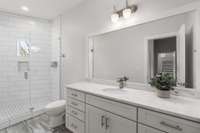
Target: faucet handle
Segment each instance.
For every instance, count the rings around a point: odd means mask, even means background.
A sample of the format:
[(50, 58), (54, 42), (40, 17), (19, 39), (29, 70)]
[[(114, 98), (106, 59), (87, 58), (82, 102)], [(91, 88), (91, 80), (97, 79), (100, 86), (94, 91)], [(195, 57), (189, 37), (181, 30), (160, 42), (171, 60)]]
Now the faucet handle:
[(128, 81), (129, 79), (129, 78), (125, 76), (123, 77), (124, 81)]
[(117, 82), (122, 82), (123, 80), (120, 76), (118, 79), (117, 77)]
[(125, 82), (129, 80), (129, 78), (125, 76), (123, 77), (121, 77), (117, 79), (117, 82)]

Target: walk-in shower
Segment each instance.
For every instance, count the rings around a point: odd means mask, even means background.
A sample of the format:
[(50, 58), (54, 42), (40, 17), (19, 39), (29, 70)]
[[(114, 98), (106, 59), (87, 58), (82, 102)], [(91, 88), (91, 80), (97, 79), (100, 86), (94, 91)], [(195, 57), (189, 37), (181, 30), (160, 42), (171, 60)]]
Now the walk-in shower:
[(60, 93), (59, 83), (60, 73), (60, 44), (59, 39), (60, 33), (59, 22), (54, 23), (47, 20), (44, 20), (4, 13), (0, 13), (0, 130), (8, 127), (12, 125), (40, 114), (44, 112), (44, 106), (53, 100), (58, 100)]

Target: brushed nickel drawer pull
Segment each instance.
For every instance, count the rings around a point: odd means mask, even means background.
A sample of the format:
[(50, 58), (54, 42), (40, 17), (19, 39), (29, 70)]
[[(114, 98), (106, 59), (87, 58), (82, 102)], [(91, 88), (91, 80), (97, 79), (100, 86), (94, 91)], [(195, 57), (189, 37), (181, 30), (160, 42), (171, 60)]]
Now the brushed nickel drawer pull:
[(75, 97), (77, 97), (79, 95), (72, 93), (71, 95)]
[(71, 111), (74, 115), (78, 115), (79, 114), (75, 111), (73, 110)]
[(74, 102), (71, 102), (72, 105), (77, 106), (78, 106), (78, 104)]
[(110, 127), (109, 124), (109, 120), (111, 119), (107, 118), (106, 119), (106, 130)]
[(105, 116), (101, 116), (101, 127), (103, 128), (105, 124)]
[(179, 125), (175, 126), (167, 123), (163, 121), (159, 123), (162, 125), (176, 130), (181, 131), (183, 130)]

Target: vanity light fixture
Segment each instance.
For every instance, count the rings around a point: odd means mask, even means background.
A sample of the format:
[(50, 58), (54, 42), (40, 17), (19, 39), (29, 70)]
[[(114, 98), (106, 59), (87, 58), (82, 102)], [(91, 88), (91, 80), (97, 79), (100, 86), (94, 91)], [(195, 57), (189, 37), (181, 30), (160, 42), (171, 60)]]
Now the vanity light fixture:
[(119, 15), (116, 10), (116, 8), (117, 7), (113, 6), (113, 14), (111, 16), (111, 20), (114, 24), (115, 23), (119, 20)]
[(126, 0), (126, 7), (123, 11), (123, 17), (126, 19), (130, 17), (131, 17), (132, 12), (130, 8), (128, 6), (128, 0)]
[(137, 5), (133, 4), (134, 5), (129, 5), (128, 2), (128, 0), (126, 0), (126, 7), (120, 10), (116, 10), (115, 5), (113, 9), (114, 10), (112, 15), (111, 16), (111, 21), (114, 23), (116, 23), (119, 19), (123, 17), (123, 18), (127, 19), (131, 17), (131, 15), (135, 13), (137, 11), (138, 7)]

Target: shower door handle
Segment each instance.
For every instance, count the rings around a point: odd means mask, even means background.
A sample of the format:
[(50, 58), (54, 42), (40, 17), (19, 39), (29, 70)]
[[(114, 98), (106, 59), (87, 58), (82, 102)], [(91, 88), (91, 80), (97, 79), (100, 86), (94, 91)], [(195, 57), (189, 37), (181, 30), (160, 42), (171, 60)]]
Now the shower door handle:
[(24, 79), (27, 80), (28, 80), (28, 72), (24, 72)]

